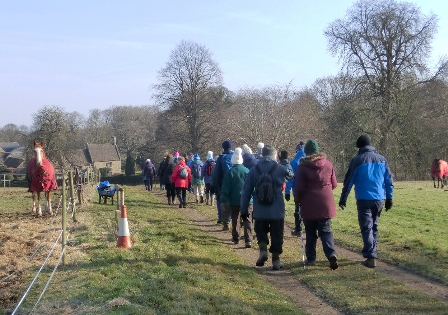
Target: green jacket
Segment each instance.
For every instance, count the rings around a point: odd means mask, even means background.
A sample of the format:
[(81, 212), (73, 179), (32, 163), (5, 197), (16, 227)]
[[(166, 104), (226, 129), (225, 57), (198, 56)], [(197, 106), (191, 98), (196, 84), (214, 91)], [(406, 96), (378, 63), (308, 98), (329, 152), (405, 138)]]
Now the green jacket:
[[(249, 173), (249, 169), (248, 169), (241, 164), (236, 164), (231, 167), (226, 173), (224, 177), (222, 186), (221, 195), (221, 202), (226, 203), (230, 205), (240, 205), (241, 193), (244, 186), (244, 183), (248, 173)], [(252, 203), (252, 200), (249, 202)]]

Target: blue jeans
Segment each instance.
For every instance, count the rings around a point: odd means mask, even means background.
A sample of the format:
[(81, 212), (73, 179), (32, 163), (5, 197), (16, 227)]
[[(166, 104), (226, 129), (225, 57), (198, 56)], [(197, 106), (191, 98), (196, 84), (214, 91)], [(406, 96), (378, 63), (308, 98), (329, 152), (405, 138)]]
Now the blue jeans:
[(331, 219), (326, 219), (317, 221), (304, 220), (305, 229), (306, 233), (306, 244), (305, 248), (306, 256), (308, 261), (316, 261), (316, 246), (318, 237), (320, 237), (325, 255), (328, 259), (332, 256), (337, 256), (336, 252), (334, 248), (334, 238), (331, 229)]
[(383, 206), (384, 200), (357, 200), (358, 220), (363, 241), (364, 245), (362, 252), (364, 258), (377, 258), (377, 249), (378, 229), (378, 225), (379, 219)]

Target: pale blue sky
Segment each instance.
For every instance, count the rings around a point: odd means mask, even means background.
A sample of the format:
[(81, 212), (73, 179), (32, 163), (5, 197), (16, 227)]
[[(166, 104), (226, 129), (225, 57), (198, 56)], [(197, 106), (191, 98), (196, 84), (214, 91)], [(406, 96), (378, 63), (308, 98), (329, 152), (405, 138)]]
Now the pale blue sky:
[[(234, 91), (245, 86), (254, 87), (292, 83), (296, 87), (311, 86), (316, 79), (338, 74), (338, 59), (329, 55), (323, 31), (332, 21), (345, 16), (347, 9), (355, 2), (351, 0), (301, 0), (275, 1), (249, 0), (195, 1), (158, 1), (154, 0), (104, 1), (41, 1), (0, 0), (0, 128), (9, 123), (31, 126), (33, 114), (45, 105), (57, 105), (69, 112), (78, 111), (87, 117), (90, 109), (106, 109), (114, 105), (132, 105), (136, 106), (153, 104), (150, 85), (157, 82), (157, 72), (165, 66), (173, 49), (183, 40), (193, 41), (206, 47), (211, 53), (223, 72), (224, 85)], [(432, 65), (441, 55), (448, 54), (448, 2), (444, 0), (409, 0), (419, 6), (424, 14), (435, 13), (439, 16), (439, 31), (433, 44)]]

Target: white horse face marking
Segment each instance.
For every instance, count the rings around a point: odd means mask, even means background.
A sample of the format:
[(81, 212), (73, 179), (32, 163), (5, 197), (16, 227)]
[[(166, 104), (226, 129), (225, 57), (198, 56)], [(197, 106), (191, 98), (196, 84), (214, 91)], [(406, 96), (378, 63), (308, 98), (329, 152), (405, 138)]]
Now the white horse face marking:
[(42, 158), (43, 152), (42, 148), (40, 148), (38, 147), (34, 149), (36, 158), (36, 162), (39, 166), (40, 165), (42, 164)]

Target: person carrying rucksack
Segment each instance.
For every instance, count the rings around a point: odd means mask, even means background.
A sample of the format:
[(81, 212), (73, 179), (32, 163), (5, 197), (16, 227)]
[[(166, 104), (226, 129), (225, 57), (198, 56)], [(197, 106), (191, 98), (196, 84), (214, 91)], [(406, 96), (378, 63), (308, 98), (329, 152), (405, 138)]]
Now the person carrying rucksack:
[(146, 189), (150, 191), (152, 190), (153, 184), (155, 179), (156, 171), (156, 170), (150, 159), (147, 159), (144, 167), (142, 173)]
[(203, 186), (204, 188), (204, 178), (202, 174), (203, 163), (200, 159), (200, 155), (196, 153), (194, 156), (194, 160), (191, 164), (192, 178), (192, 184), (193, 192), (196, 198), (196, 203), (203, 203), (204, 201), (203, 195), (204, 193)]
[(192, 181), (192, 177), (190, 168), (186, 165), (184, 156), (179, 156), (177, 160), (177, 164), (173, 171), (172, 176), (172, 182), (174, 183), (177, 197), (179, 201), (179, 208), (186, 208), (187, 201), (186, 200), (186, 192)]
[(248, 216), (248, 211), (251, 198), (253, 198), (253, 209), (254, 229), (260, 250), (260, 254), (255, 266), (263, 266), (268, 259), (268, 252), (269, 239), (268, 234), (270, 234), (271, 241), (269, 250), (272, 254), (272, 260), (273, 270), (278, 270), (284, 267), (280, 260), (280, 256), (283, 250), (284, 223), (285, 213), (285, 206), (282, 189), (282, 185), (287, 181), (293, 178), (294, 173), (288, 162), (286, 165), (277, 164), (277, 151), (272, 145), (265, 145), (262, 149), (262, 156), (256, 166), (252, 167), (247, 177), (242, 191), (240, 207), (241, 217)]
[(212, 151), (208, 151), (207, 155), (207, 159), (203, 166), (202, 171), (202, 177), (204, 178), (205, 188), (205, 193), (206, 205), (209, 205), (209, 201), (211, 206), (212, 204), (213, 206), (213, 196), (214, 192), (213, 191), (213, 187), (211, 183), (211, 177), (213, 169), (216, 163), (213, 157), (213, 153)]
[(223, 180), (226, 172), (232, 167), (231, 160), (233, 154), (232, 147), (232, 143), (230, 140), (226, 140), (222, 143), (223, 153), (216, 159), (216, 164), (213, 170), (212, 181), (217, 201), (218, 215), (219, 217), (219, 212), (221, 212), (221, 216), (218, 218), (218, 222), (222, 222), (223, 226), (223, 230), (229, 230), (230, 216), (230, 210), (228, 206), (221, 203), (220, 198), (221, 189)]

